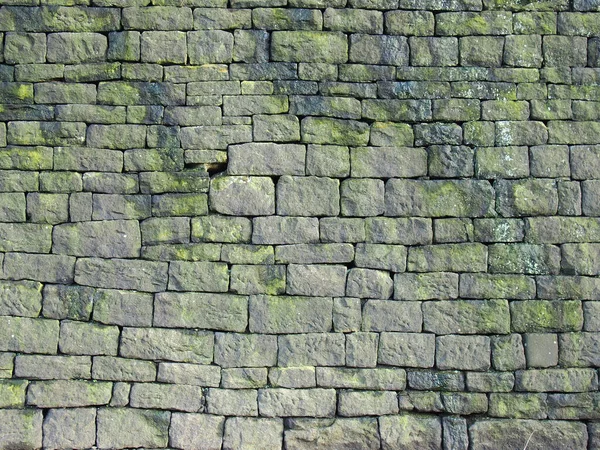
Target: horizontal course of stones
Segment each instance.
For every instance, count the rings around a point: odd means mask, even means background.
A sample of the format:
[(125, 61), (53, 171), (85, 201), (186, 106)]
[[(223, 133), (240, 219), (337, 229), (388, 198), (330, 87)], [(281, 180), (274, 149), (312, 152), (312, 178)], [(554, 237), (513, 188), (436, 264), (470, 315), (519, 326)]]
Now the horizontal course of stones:
[(97, 0), (0, 0), (0, 448), (335, 449), (600, 449), (598, 373), (600, 359), (600, 1), (596, 0)]

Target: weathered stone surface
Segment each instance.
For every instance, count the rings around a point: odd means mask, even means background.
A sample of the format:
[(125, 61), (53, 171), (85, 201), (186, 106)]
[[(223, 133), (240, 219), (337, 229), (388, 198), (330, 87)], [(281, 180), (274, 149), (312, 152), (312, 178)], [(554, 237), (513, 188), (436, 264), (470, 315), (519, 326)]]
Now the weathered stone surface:
[(304, 146), (295, 144), (249, 143), (247, 144), (233, 145), (229, 147), (229, 154), (228, 173), (234, 175), (304, 175), (305, 158), (306, 150)]
[(111, 221), (81, 222), (74, 224), (57, 225), (53, 231), (53, 252), (77, 256), (92, 256), (106, 258), (116, 258), (139, 257), (141, 245), (141, 236), (139, 226), (137, 221), (116, 220)]
[(297, 31), (277, 31), (272, 33), (271, 50), (272, 57), (274, 61), (299, 62), (345, 63), (348, 59), (348, 46), (347, 37), (343, 33), (337, 32)]
[(248, 319), (247, 304), (247, 297), (225, 294), (183, 293), (160, 293), (155, 296), (155, 316), (154, 323), (159, 326), (173, 327), (214, 329), (232, 331), (242, 331), (246, 328)]
[(277, 184), (277, 214), (284, 216), (334, 216), (338, 215), (340, 210), (339, 189), (339, 180), (322, 177), (296, 177), (284, 175), (279, 180)]
[(31, 383), (28, 390), (27, 397), (27, 404), (43, 408), (70, 407), (75, 407), (101, 405), (109, 404), (112, 393), (112, 383), (102, 382), (93, 382), (74, 380), (55, 380), (51, 381), (40, 381)]
[(343, 145), (362, 146), (367, 145), (369, 138), (369, 127), (367, 123), (352, 120), (348, 120), (329, 118), (311, 117), (307, 117), (301, 120), (301, 138), (303, 142), (314, 144), (324, 144)]
[(155, 448), (167, 445), (169, 437), (169, 426), (172, 412), (125, 408), (99, 408), (97, 415), (97, 445), (102, 448), (150, 447)]
[(221, 371), (220, 367), (208, 365), (204, 365), (180, 363), (160, 363), (156, 380), (162, 382), (193, 385), (211, 387), (218, 387), (221, 380)]
[(259, 389), (258, 396), (259, 408), (261, 415), (268, 417), (279, 417), (283, 416), (294, 417), (332, 417), (335, 415), (336, 403), (336, 394), (334, 389), (301, 389), (303, 390), (289, 389), (273, 388), (271, 389)]
[(587, 446), (587, 432), (584, 424), (561, 421), (508, 420), (485, 420), (474, 423), (470, 428), (470, 434), (471, 443), (477, 448), (486, 449), (509, 448), (519, 448), (525, 445), (531, 445), (531, 448), (568, 447), (572, 445)]
[(133, 359), (128, 359), (112, 357), (98, 356), (93, 359), (92, 375), (94, 379), (114, 381), (154, 381), (156, 377), (156, 368), (154, 363), (149, 361), (144, 361)]
[[(221, 416), (217, 416), (201, 414), (172, 413), (169, 431), (169, 438), (173, 446), (181, 448), (196, 447), (203, 446), (207, 448), (220, 448), (222, 443), (222, 437), (224, 428), (225, 418)], [(197, 433), (198, 428), (202, 430), (202, 434)]]
[(57, 352), (59, 329), (59, 322), (55, 320), (25, 318), (5, 316), (0, 316), (0, 351), (13, 351), (27, 353), (56, 354)]
[(466, 180), (448, 181), (420, 181), (392, 179), (386, 183), (386, 216), (413, 216), (436, 217), (444, 216), (465, 217), (485, 217), (493, 214), (494, 203), (493, 190), (490, 184), (485, 181)]
[(449, 244), (431, 245), (419, 247), (412, 247), (409, 249), (407, 270), (418, 272), (448, 272), (452, 271), (461, 272), (484, 272), (487, 267), (487, 249), (484, 245), (476, 243), (468, 243), (464, 244)]
[(278, 341), (278, 365), (283, 366), (343, 366), (345, 363), (345, 339), (343, 334), (339, 333), (309, 333), (307, 334), (292, 334), (279, 336)]
[(453, 273), (439, 272), (421, 273), (417, 274), (413, 273), (397, 274), (394, 277), (394, 298), (398, 300), (408, 300), (453, 299), (458, 297), (458, 288), (459, 276)]
[(0, 411), (0, 437), (4, 447), (8, 449), (15, 446), (23, 446), (31, 448), (38, 448), (42, 447), (42, 428), (43, 416), (41, 410), (8, 409)]
[(91, 358), (84, 356), (52, 356), (30, 355), (18, 355), (14, 361), (14, 375), (19, 378), (38, 379), (90, 379)]
[(210, 364), (213, 360), (213, 353), (214, 337), (212, 333), (192, 330), (180, 330), (137, 328), (124, 328), (121, 337), (120, 354), (125, 357), (155, 360), (165, 359), (163, 360)]
[(167, 409), (191, 412), (196, 412), (201, 408), (202, 402), (202, 393), (201, 388), (194, 386), (146, 383), (137, 383), (132, 386), (130, 397), (130, 403), (132, 407), (139, 408)]
[(222, 367), (267, 367), (276, 365), (277, 353), (277, 337), (270, 335), (253, 335), (222, 333), (217, 333), (215, 345), (215, 362)]
[(379, 448), (379, 434), (376, 419), (372, 418), (349, 419), (345, 418), (339, 418), (335, 419), (323, 419), (319, 420), (309, 419), (300, 419), (294, 420), (293, 427), (285, 432), (285, 444), (287, 448), (298, 450), (313, 446), (323, 446), (327, 448), (338, 449), (347, 448), (355, 445), (360, 448), (369, 449), (374, 449)]
[(512, 323), (511, 325), (514, 331), (522, 332), (577, 331), (581, 330), (583, 323), (583, 313), (580, 301), (574, 300), (568, 300), (564, 301), (558, 300), (530, 300), (526, 301), (511, 302)]
[[(423, 218), (369, 218), (364, 222), (359, 222), (363, 227), (363, 231), (366, 233), (366, 241), (370, 243), (416, 245), (428, 244), (432, 242), (433, 235), (431, 219)], [(356, 240), (359, 242), (364, 241), (365, 238), (361, 238)]]
[(62, 353), (68, 354), (109, 355), (117, 355), (119, 336), (119, 330), (117, 327), (100, 325), (93, 323), (88, 323), (73, 321), (62, 321), (61, 324), (59, 347)]
[(454, 300), (450, 301), (431, 301), (423, 304), (423, 326), (424, 330), (440, 335), (445, 334), (507, 334), (510, 330), (510, 315), (508, 302), (504, 300), (484, 300), (462, 301)]
[(568, 369), (554, 369), (524, 370), (516, 372), (516, 381), (515, 388), (517, 391), (540, 392), (579, 392), (592, 391), (597, 389), (598, 381), (597, 374), (593, 369), (576, 368)]
[(82, 258), (77, 261), (75, 269), (75, 281), (79, 284), (105, 288), (120, 289), (131, 289), (149, 292), (163, 291), (166, 287), (167, 273), (167, 267), (166, 263), (143, 261), (135, 261), (120, 259), (105, 260), (97, 258)]
[(470, 274), (460, 274), (460, 296), (464, 298), (498, 298), (521, 299), (529, 299), (535, 297), (535, 283), (533, 278), (520, 275)]
[(281, 442), (283, 438), (283, 422), (279, 419), (261, 419), (236, 417), (234, 418), (228, 418), (225, 424), (225, 429), (223, 439), (223, 450), (230, 450), (236, 449), (245, 450), (250, 450), (254, 448), (259, 447), (269, 450), (281, 449)]
[(420, 332), (422, 321), (421, 304), (418, 302), (403, 302), (370, 300), (364, 305), (363, 312), (363, 320), (361, 328), (365, 331), (390, 331), (413, 332)]
[(78, 409), (54, 409), (50, 410), (44, 419), (43, 427), (44, 435), (44, 439), (43, 443), (45, 447), (60, 448), (80, 448), (94, 446), (96, 441), (96, 410), (92, 408), (80, 408)]
[(389, 365), (413, 367), (433, 367), (435, 355), (435, 337), (433, 334), (405, 333), (391, 333), (385, 332), (381, 334), (378, 353), (378, 362), (382, 364)]
[(269, 217), (258, 217), (253, 219), (252, 242), (255, 244), (290, 244), (313, 243), (318, 242), (319, 238), (319, 222), (318, 218), (298, 217), (273, 216)]
[(461, 391), (465, 389), (464, 373), (457, 371), (410, 371), (408, 374), (408, 380), (410, 388), (419, 390), (450, 391)]
[(485, 371), (490, 368), (490, 338), (486, 336), (470, 336), (449, 335), (436, 337), (436, 357), (437, 367), (443, 370), (453, 369), (458, 370), (466, 370)]
[(396, 448), (410, 448), (418, 447), (432, 450), (441, 448), (442, 434), (442, 426), (439, 418), (430, 416), (422, 416), (401, 415), (397, 416), (384, 416), (379, 419), (382, 447), (383, 449), (390, 450)]
[[(259, 295), (252, 295), (249, 301), (249, 327), (251, 332), (276, 334), (291, 333), (326, 332), (331, 330), (332, 320), (333, 302), (331, 298), (323, 297), (282, 297)], [(291, 314), (292, 310), (296, 314)]]
[(415, 177), (425, 175), (427, 168), (427, 156), (425, 150), (421, 148), (395, 147), (359, 147), (351, 149), (351, 175), (354, 177), (376, 177), (387, 178), (398, 177), (402, 178), (409, 177)]

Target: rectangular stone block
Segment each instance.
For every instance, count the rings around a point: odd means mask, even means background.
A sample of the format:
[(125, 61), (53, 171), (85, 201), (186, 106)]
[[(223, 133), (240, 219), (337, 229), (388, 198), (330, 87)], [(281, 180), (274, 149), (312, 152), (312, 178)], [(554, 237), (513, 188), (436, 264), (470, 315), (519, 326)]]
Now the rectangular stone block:
[(422, 245), (431, 243), (432, 239), (432, 223), (431, 219), (421, 218), (386, 218), (367, 218), (365, 222), (366, 241), (370, 243), (392, 244), (413, 245)]
[(367, 145), (369, 140), (369, 127), (366, 123), (353, 120), (315, 117), (307, 117), (301, 120), (301, 137), (303, 142), (315, 144), (328, 144), (339, 145), (362, 146)]
[(213, 360), (214, 333), (192, 330), (176, 330), (152, 328), (123, 328), (120, 345), (120, 354), (125, 357), (155, 360), (165, 360), (185, 362), (200, 364), (210, 364)]
[(157, 381), (162, 382), (178, 384), (184, 384), (210, 387), (218, 387), (221, 380), (221, 368), (217, 366), (180, 363), (160, 363), (157, 377)]
[(534, 392), (583, 392), (596, 390), (598, 385), (597, 373), (593, 369), (583, 368), (568, 368), (566, 369), (550, 369), (528, 370), (520, 370), (516, 372), (516, 381), (515, 390), (519, 391)]
[(230, 331), (245, 331), (248, 320), (248, 297), (225, 294), (181, 293), (160, 293), (155, 296), (155, 304), (154, 325), (168, 327), (194, 328), (211, 329)]
[(543, 421), (515, 419), (511, 420), (484, 420), (474, 423), (470, 428), (471, 444), (478, 448), (489, 450), (503, 446), (507, 448), (517, 448), (528, 444), (540, 448), (546, 448), (550, 446), (563, 446), (580, 445), (585, 446), (587, 441), (587, 430), (583, 424), (563, 421)]
[(12, 280), (20, 280), (25, 279), (53, 283), (63, 283), (67, 284), (72, 283), (75, 263), (75, 258), (70, 256), (60, 255), (16, 253), (6, 253), (4, 259), (4, 270), (3, 277)]
[(345, 63), (348, 59), (348, 44), (346, 35), (340, 32), (300, 31), (276, 31), (272, 33), (271, 44), (271, 54), (274, 61), (298, 62)]
[(74, 224), (57, 225), (54, 229), (53, 236), (53, 251), (57, 253), (79, 256), (93, 256), (105, 258), (116, 258), (139, 257), (141, 245), (141, 236), (138, 221), (129, 221), (113, 220), (109, 221), (79, 222)]
[(579, 331), (583, 328), (583, 314), (581, 302), (577, 300), (528, 300), (511, 302), (512, 330), (518, 332), (549, 332), (556, 331), (560, 332)]
[[(279, 297), (259, 295), (249, 297), (249, 325), (251, 332), (276, 334), (291, 333), (326, 332), (331, 330), (332, 322), (333, 299), (324, 297)], [(291, 311), (296, 312), (291, 315)]]
[(380, 121), (403, 122), (414, 122), (427, 121), (432, 119), (431, 100), (408, 100), (368, 99), (362, 101), (362, 114), (363, 118)]
[(77, 261), (75, 268), (75, 280), (78, 284), (111, 289), (126, 289), (143, 291), (148, 292), (157, 292), (166, 290), (167, 270), (167, 264), (160, 262), (138, 261), (119, 259), (104, 260), (97, 258), (82, 258)]
[(462, 272), (485, 272), (487, 269), (487, 248), (483, 244), (475, 243), (467, 243), (463, 244), (447, 244), (431, 245), (419, 247), (412, 247), (409, 249), (407, 270), (419, 272), (447, 272), (451, 271)]
[(170, 263), (169, 270), (169, 280), (168, 287), (170, 290), (185, 291), (227, 292), (229, 284), (229, 275), (227, 265), (223, 263), (199, 261), (197, 262), (177, 261)]
[(9, 448), (15, 446), (27, 446), (31, 448), (42, 448), (42, 443), (43, 435), (42, 431), (43, 415), (41, 410), (13, 409), (2, 409), (0, 412), (0, 439), (4, 446)]
[(130, 398), (130, 405), (135, 408), (165, 409), (190, 412), (198, 412), (202, 406), (203, 395), (201, 388), (194, 386), (145, 383), (134, 383), (131, 389)]
[(504, 300), (486, 300), (454, 301), (432, 301), (423, 303), (423, 329), (437, 335), (450, 334), (506, 334), (510, 332), (510, 315), (508, 301)]
[(410, 367), (423, 367), (421, 368), (433, 367), (435, 355), (435, 335), (426, 333), (399, 333), (385, 332), (381, 334), (378, 353), (378, 363), (388, 365)]
[(92, 375), (94, 379), (106, 380), (119, 382), (134, 381), (155, 381), (156, 377), (156, 366), (154, 362), (134, 359), (119, 358), (107, 356), (97, 356), (93, 358)]
[(386, 184), (386, 216), (414, 216), (437, 217), (447, 216), (460, 217), (485, 217), (493, 214), (494, 202), (494, 192), (489, 182), (476, 180), (448, 180), (422, 181), (391, 179)]
[(49, 379), (89, 379), (91, 376), (91, 358), (88, 356), (52, 356), (30, 355), (17, 355), (14, 362), (14, 375), (19, 378), (44, 380)]
[(293, 417), (334, 417), (336, 409), (336, 393), (334, 389), (304, 389), (300, 390), (296, 389), (268, 388), (258, 390), (258, 401), (260, 414), (267, 417), (280, 417), (284, 416)]
[(475, 299), (484, 298), (530, 299), (535, 298), (536, 291), (534, 278), (521, 275), (480, 274), (472, 274), (466, 273), (460, 275), (460, 296), (464, 298), (471, 298)]
[(380, 300), (368, 300), (363, 308), (362, 321), (361, 329), (365, 331), (382, 332), (386, 331), (407, 332), (420, 332), (422, 326), (423, 316), (421, 312), (421, 302), (400, 302)]
[(52, 381), (44, 381), (32, 382), (29, 386), (27, 397), (27, 404), (41, 408), (76, 407), (87, 406), (104, 405), (108, 404), (112, 395), (112, 383), (104, 382), (97, 382), (74, 380), (56, 380)]
[(276, 365), (277, 355), (277, 340), (276, 336), (268, 335), (221, 333), (217, 333), (215, 347), (215, 363), (223, 367), (268, 367)]
[(97, 419), (97, 445), (102, 448), (146, 447), (153, 448), (168, 446), (171, 412), (128, 408), (99, 408)]
[(165, 6), (153, 6), (149, 7), (145, 5), (142, 7), (131, 7), (123, 9), (122, 21), (124, 29), (145, 30), (188, 30), (193, 28), (193, 23), (192, 10), (187, 7)]
[(61, 321), (59, 348), (62, 353), (80, 355), (109, 355), (116, 356), (118, 351), (119, 337), (120, 332), (118, 327), (101, 325), (92, 323), (73, 321)]
[(234, 390), (209, 388), (206, 396), (207, 412), (213, 414), (235, 416), (257, 416), (258, 412), (257, 391), (249, 389)]
[(453, 299), (458, 297), (458, 283), (459, 279), (458, 274), (442, 272), (436, 273), (424, 273), (416, 274), (412, 273), (396, 274), (394, 278), (394, 298), (398, 300), (408, 300)]
[(278, 365), (295, 367), (302, 366), (345, 366), (345, 338), (343, 334), (339, 333), (309, 333), (307, 334), (291, 334), (283, 335), (278, 337)]
[(427, 171), (427, 154), (424, 148), (392, 147), (359, 147), (351, 149), (351, 177), (406, 178), (424, 176)]

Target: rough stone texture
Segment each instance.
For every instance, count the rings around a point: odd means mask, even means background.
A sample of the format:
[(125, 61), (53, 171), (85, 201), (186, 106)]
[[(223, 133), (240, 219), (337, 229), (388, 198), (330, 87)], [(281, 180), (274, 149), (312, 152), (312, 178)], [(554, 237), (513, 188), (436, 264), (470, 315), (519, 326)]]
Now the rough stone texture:
[(597, 369), (600, 365), (600, 5), (598, 0), (176, 0), (4, 0), (0, 14), (0, 449), (52, 448), (369, 449), (600, 448)]

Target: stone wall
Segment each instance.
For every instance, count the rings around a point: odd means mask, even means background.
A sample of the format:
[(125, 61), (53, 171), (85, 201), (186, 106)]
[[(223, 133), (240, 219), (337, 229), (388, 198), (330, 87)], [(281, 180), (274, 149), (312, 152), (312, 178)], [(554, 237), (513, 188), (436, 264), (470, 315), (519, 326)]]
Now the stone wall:
[(600, 351), (600, 1), (593, 0), (1, 0), (0, 23), (0, 449), (61, 448), (298, 449), (600, 449), (598, 373)]

